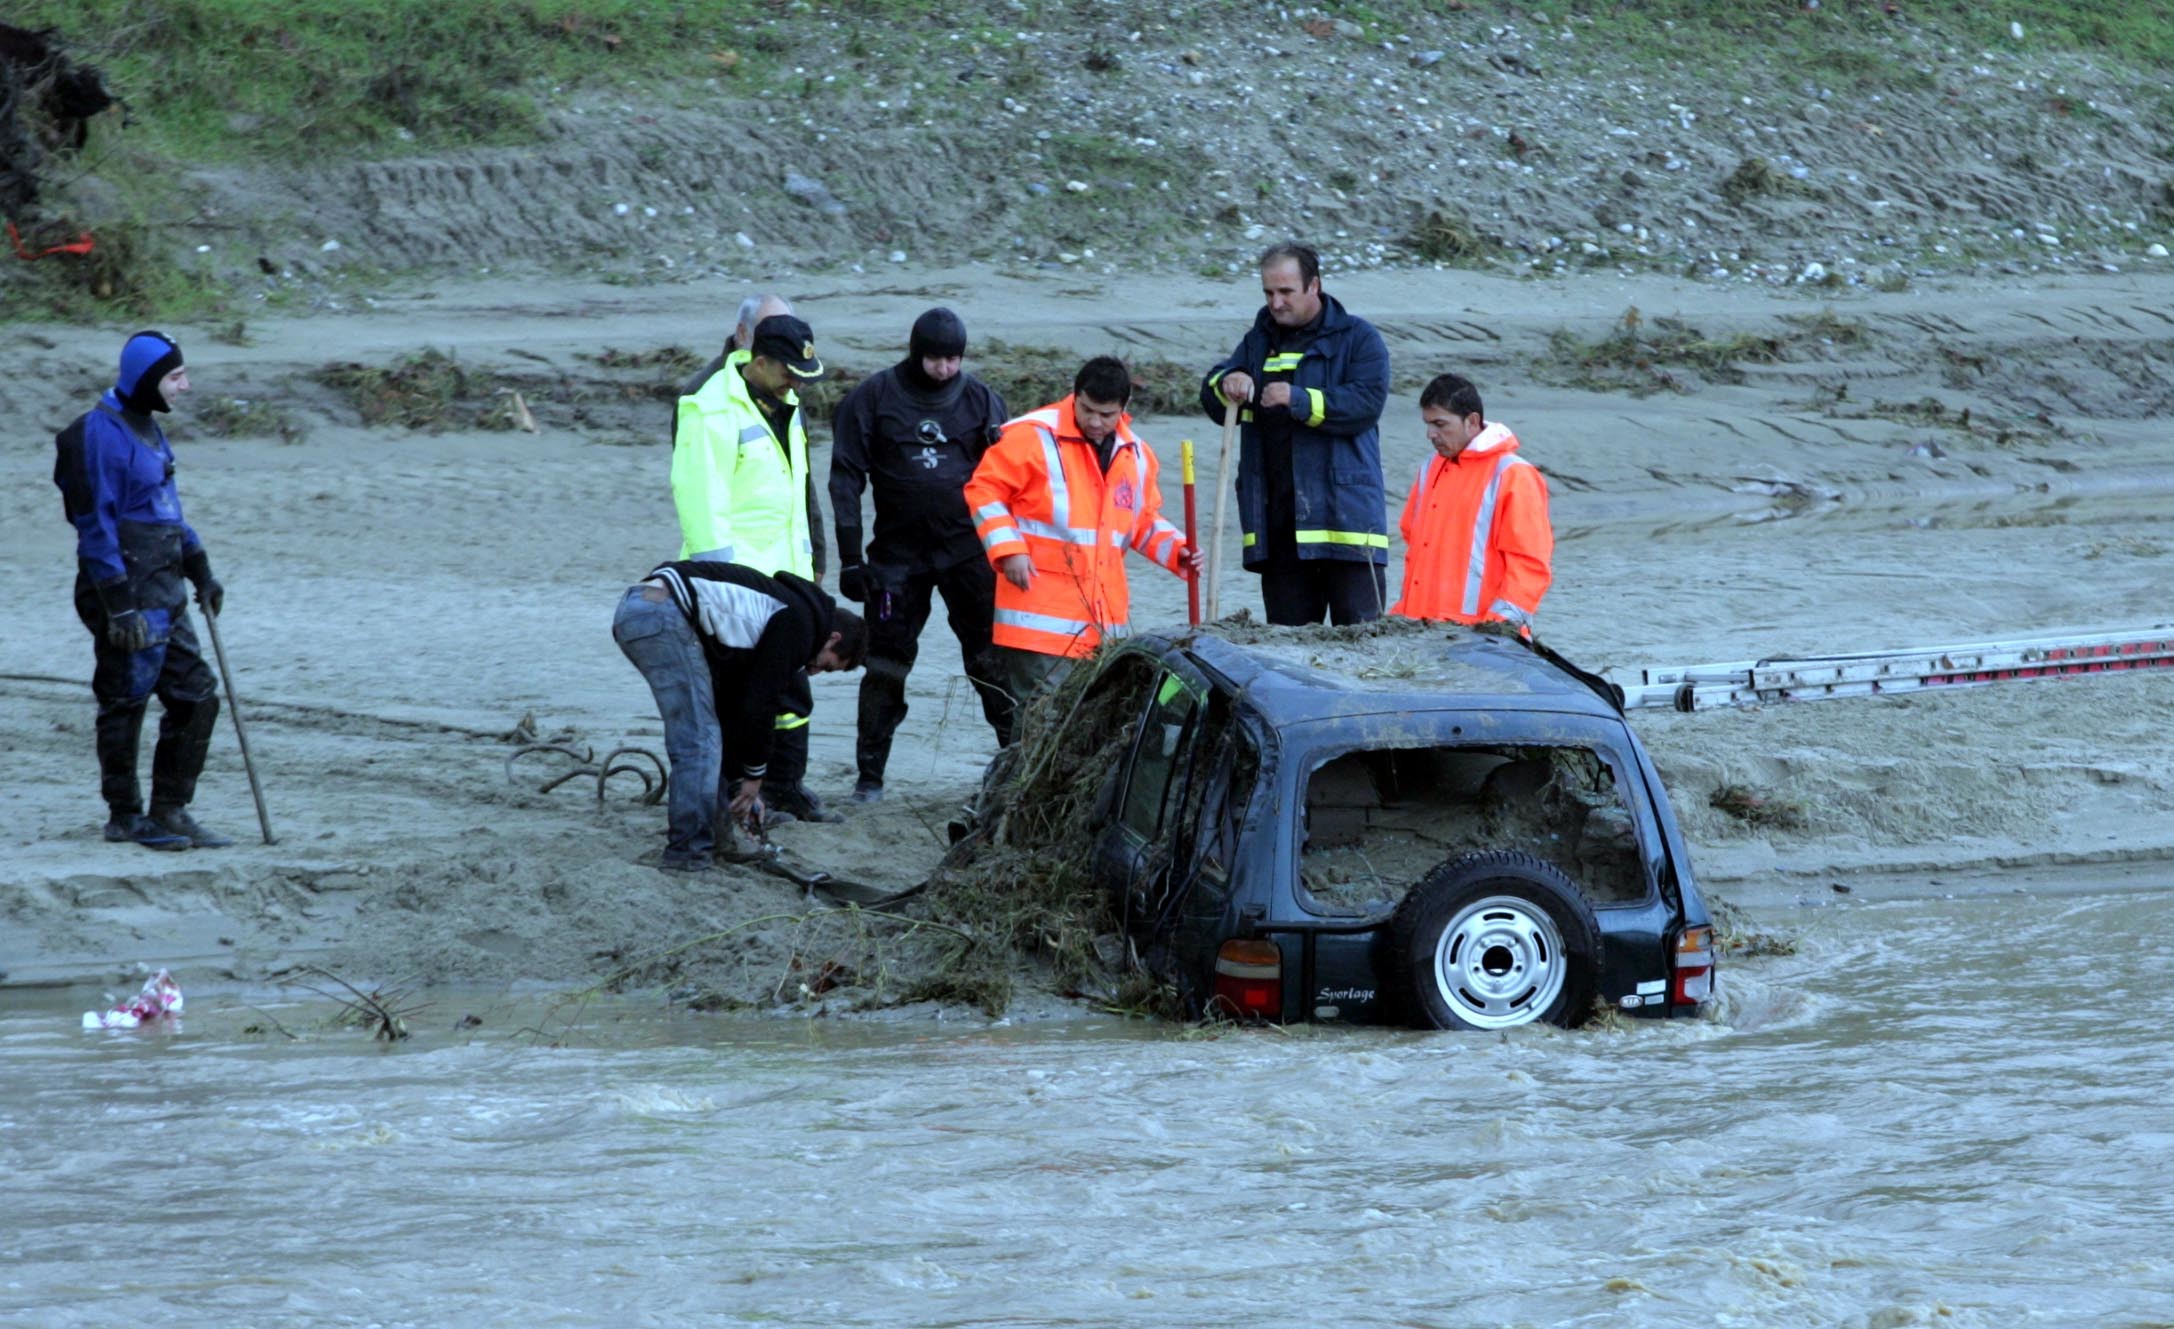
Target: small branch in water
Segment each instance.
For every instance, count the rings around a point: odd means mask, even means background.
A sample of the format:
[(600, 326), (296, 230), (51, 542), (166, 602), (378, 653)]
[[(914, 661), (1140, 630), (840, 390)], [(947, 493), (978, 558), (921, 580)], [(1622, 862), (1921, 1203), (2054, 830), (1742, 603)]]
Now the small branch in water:
[[(299, 1036), (290, 1031), (275, 1017), (261, 1008), (249, 1004), (246, 1008), (255, 1012), (268, 1022), (272, 1030), (293, 1041), (300, 1041)], [(243, 1033), (264, 1032), (257, 1026), (244, 1027)]]
[(389, 991), (377, 987), (366, 993), (335, 974), (316, 966), (310, 966), (301, 972), (317, 975), (352, 994), (345, 998), (309, 983), (297, 984), (341, 1004), (346, 1020), (373, 1028), (373, 1037), (380, 1041), (395, 1042), (410, 1038), (407, 1019), (430, 1008), (428, 1003), (405, 1004), (406, 990), (397, 988)]

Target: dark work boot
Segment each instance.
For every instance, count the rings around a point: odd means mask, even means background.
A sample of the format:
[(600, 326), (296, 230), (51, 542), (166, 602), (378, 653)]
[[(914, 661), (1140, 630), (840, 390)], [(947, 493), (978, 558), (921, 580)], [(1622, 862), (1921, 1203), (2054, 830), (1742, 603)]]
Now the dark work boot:
[(762, 799), (772, 812), (787, 814), (791, 819), (805, 822), (838, 823), (844, 820), (843, 815), (827, 808), (816, 794), (801, 784), (790, 788), (774, 791), (766, 787)]
[(881, 802), (884, 797), (884, 787), (882, 782), (862, 778), (856, 784), (851, 796), (851, 801), (857, 804), (870, 804)]
[(163, 851), (177, 851), (189, 849), (193, 843), (189, 836), (168, 829), (149, 818), (137, 813), (116, 813), (103, 827), (103, 838), (111, 843), (133, 842), (148, 849)]
[(211, 848), (230, 847), (234, 842), (232, 838), (203, 827), (182, 807), (160, 810), (155, 809), (149, 821), (167, 833), (184, 839), (190, 847)]

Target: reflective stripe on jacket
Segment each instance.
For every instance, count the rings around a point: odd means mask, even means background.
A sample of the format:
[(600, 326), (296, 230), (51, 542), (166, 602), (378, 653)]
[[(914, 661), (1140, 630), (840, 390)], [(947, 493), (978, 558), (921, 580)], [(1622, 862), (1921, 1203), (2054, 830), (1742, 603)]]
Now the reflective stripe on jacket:
[(813, 551), (807, 506), (809, 488), (808, 448), (797, 397), (788, 391), (784, 399), (792, 408), (787, 447), (780, 444), (739, 370), (752, 359), (744, 349), (728, 356), (723, 367), (678, 404), (671, 475), (673, 496), (683, 539), (678, 558), (739, 563), (765, 575), (784, 570), (805, 578), (813, 577)]
[[(1226, 414), (1219, 387), (1224, 375), (1242, 369), (1261, 384), (1270, 374), (1291, 374), (1291, 463), (1296, 509), (1295, 536), (1297, 556), (1386, 563), (1389, 541), (1378, 423), (1390, 386), (1390, 359), (1378, 331), (1366, 320), (1348, 314), (1336, 299), (1324, 295), (1324, 313), (1319, 331), (1302, 350), (1272, 354), (1269, 347), (1277, 331), (1265, 307), (1231, 355), (1208, 372), (1199, 391), (1203, 412), (1220, 427)], [(1239, 466), (1235, 482), (1246, 567), (1268, 560), (1268, 489), (1263, 446), (1251, 407), (1241, 410)]]
[(1186, 549), (1182, 532), (1160, 515), (1159, 465), (1150, 449), (1131, 431), (1129, 415), (1119, 417), (1112, 460), (1105, 473), (1094, 446), (1077, 431), (1071, 396), (1008, 423), (965, 487), (966, 499), (984, 549), (993, 566), (1009, 555), (1027, 554), (1035, 573), (1024, 591), (1001, 575), (997, 576), (993, 643), (1066, 658), (1089, 655), (1106, 636), (1124, 635), (1129, 625), (1129, 595), (1123, 559), (1127, 546), (1176, 572)]
[(1470, 623), (1499, 619), (1528, 630), (1551, 580), (1552, 537), (1546, 480), (1536, 468), (1516, 455), (1519, 440), (1502, 425), (1491, 423), (1454, 460), (1432, 455), (1422, 464), (1399, 524), (1407, 546), (1402, 592), (1391, 612), (1413, 618)]

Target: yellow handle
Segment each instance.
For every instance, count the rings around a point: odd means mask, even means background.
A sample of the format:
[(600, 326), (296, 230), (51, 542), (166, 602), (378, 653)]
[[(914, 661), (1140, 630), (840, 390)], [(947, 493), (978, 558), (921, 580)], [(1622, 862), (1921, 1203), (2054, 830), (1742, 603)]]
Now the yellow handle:
[(1181, 440), (1181, 460), (1182, 482), (1188, 485), (1195, 484), (1194, 455), (1194, 445), (1190, 439)]

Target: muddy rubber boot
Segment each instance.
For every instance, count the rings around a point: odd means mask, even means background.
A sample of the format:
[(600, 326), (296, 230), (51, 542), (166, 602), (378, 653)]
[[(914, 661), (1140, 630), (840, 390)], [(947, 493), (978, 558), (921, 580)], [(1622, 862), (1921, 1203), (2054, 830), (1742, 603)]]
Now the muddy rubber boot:
[(183, 807), (163, 810), (155, 810), (147, 820), (169, 834), (184, 839), (190, 847), (201, 848), (231, 847), (234, 843), (232, 838), (203, 827)]
[(132, 842), (145, 848), (160, 851), (181, 851), (193, 846), (189, 836), (166, 829), (153, 820), (140, 814), (119, 814), (107, 822), (103, 829), (104, 840), (115, 843)]

